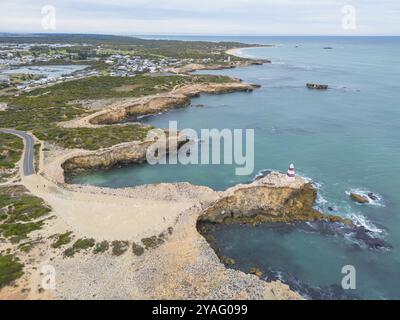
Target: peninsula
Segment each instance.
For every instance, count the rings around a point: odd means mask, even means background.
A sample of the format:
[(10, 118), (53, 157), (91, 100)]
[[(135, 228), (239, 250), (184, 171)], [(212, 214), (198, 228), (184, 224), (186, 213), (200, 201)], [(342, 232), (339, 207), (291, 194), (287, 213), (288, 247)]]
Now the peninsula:
[[(286, 180), (284, 175), (273, 173), (249, 185), (239, 185), (220, 193), (208, 187), (181, 183), (148, 185), (119, 189), (67, 184), (64, 174), (82, 170), (104, 170), (119, 165), (144, 163), (146, 151), (155, 141), (146, 139), (147, 132), (153, 128), (139, 122), (142, 116), (188, 106), (191, 98), (204, 93), (221, 94), (240, 91), (249, 92), (257, 89), (259, 85), (242, 83), (240, 79), (223, 76), (192, 74), (194, 70), (219, 69), (261, 64), (269, 61), (244, 59), (225, 53), (233, 48), (251, 46), (240, 43), (178, 42), (135, 39), (127, 37), (46, 35), (42, 37), (0, 37), (0, 44), (13, 52), (17, 45), (25, 53), (7, 62), (15, 67), (20, 64), (41, 65), (87, 64), (85, 71), (71, 78), (63, 77), (38, 83), (30, 79), (21, 83), (14, 78), (1, 92), (0, 105), (6, 106), (0, 112), (1, 143), (0, 228), (1, 241), (0, 264), (0, 298), (13, 299), (299, 299), (303, 298), (280, 281), (263, 281), (255, 271), (246, 273), (228, 267), (227, 259), (217, 255), (199, 230), (199, 223), (228, 223), (235, 220), (246, 223), (273, 221), (323, 220), (350, 223), (334, 216), (327, 216), (312, 208), (317, 193), (308, 181), (298, 177), (293, 181)], [(42, 280), (43, 272), (50, 264), (57, 271), (56, 286), (48, 289)], [(33, 47), (40, 48), (40, 61), (28, 57)], [(67, 54), (61, 44), (69, 44)], [(252, 207), (244, 206), (247, 200), (252, 202)], [(281, 208), (289, 203), (286, 211)]]

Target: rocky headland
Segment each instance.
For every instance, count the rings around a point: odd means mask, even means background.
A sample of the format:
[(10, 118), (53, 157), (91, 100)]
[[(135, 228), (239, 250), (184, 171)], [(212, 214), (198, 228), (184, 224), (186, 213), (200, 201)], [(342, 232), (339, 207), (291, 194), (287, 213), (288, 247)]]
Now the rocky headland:
[(266, 59), (256, 59), (252, 60), (246, 60), (230, 62), (225, 64), (188, 64), (184, 66), (175, 68), (170, 68), (165, 71), (178, 74), (187, 74), (195, 71), (204, 70), (219, 70), (236, 68), (241, 67), (245, 67), (255, 65), (261, 65), (267, 63), (271, 63), (271, 61)]
[(338, 216), (324, 214), (315, 209), (314, 206), (317, 195), (317, 191), (313, 185), (308, 181), (301, 177), (290, 178), (285, 174), (276, 172), (272, 172), (248, 185), (238, 185), (226, 190), (219, 199), (203, 211), (199, 221), (213, 223), (232, 223), (237, 222), (255, 224), (269, 222), (282, 222), (305, 221), (324, 220), (334, 222), (342, 222), (351, 225), (351, 221), (342, 218)]
[(242, 83), (239, 79), (231, 78), (231, 82), (221, 83), (200, 83), (181, 86), (167, 93), (137, 98), (128, 98), (115, 100), (105, 101), (102, 110), (85, 117), (66, 122), (60, 123), (60, 126), (69, 128), (80, 127), (90, 127), (102, 125), (107, 125), (120, 123), (129, 118), (132, 122), (141, 118), (139, 117), (160, 113), (175, 108), (184, 107), (190, 105), (190, 98), (198, 96), (203, 93), (212, 94), (220, 94), (236, 92), (251, 92), (260, 85)]
[[(45, 294), (50, 298), (69, 299), (164, 299), (301, 299), (301, 296), (279, 281), (266, 282), (253, 275), (226, 268), (202, 235), (197, 230), (198, 218), (218, 202), (223, 203), (226, 194), (215, 191), (209, 188), (185, 183), (148, 185), (133, 188), (113, 189), (65, 184), (65, 174), (79, 170), (107, 169), (116, 165), (146, 162), (146, 150), (153, 144), (154, 140), (128, 142), (95, 151), (77, 149), (65, 150), (44, 142), (46, 151), (41, 150), (43, 160), (37, 174), (22, 178), (22, 182), (31, 193), (45, 201), (52, 209), (54, 216), (43, 231), (37, 232), (44, 241), (37, 245), (37, 249), (30, 257), (29, 267), (32, 273), (23, 279), (29, 289), (26, 298), (36, 297), (40, 275), (37, 271), (41, 264), (51, 260), (58, 272), (57, 290)], [(204, 93), (216, 94), (240, 91), (251, 91), (258, 86), (242, 83), (237, 78), (228, 83), (200, 83), (178, 87), (168, 93), (132, 99), (128, 98), (102, 103), (103, 109), (88, 116), (59, 124), (65, 127), (94, 127), (120, 123), (129, 118), (138, 119), (142, 116), (162, 112), (172, 108), (189, 105), (191, 97)], [(148, 239), (159, 239), (167, 230), (168, 234), (158, 246), (140, 251), (139, 257), (136, 250), (116, 256), (110, 252), (99, 254), (87, 251), (68, 258), (59, 251), (51, 247), (51, 236), (71, 231), (76, 238), (91, 239), (99, 244), (105, 241), (133, 244), (141, 243), (146, 244)], [(113, 281), (99, 281), (105, 275)]]

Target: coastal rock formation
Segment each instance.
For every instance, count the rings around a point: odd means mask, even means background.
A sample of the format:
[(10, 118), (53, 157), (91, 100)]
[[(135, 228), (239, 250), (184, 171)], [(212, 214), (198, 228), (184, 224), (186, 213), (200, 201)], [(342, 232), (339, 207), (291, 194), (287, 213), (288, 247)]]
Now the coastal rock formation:
[(118, 107), (112, 108), (106, 111), (99, 114), (91, 119), (90, 118), (90, 123), (96, 125), (113, 124), (118, 123), (130, 117), (133, 118), (137, 118), (141, 116), (158, 113), (171, 108), (176, 108), (188, 106), (190, 104), (190, 100), (187, 96), (181, 95), (174, 95), (176, 96), (153, 97), (149, 99), (144, 99), (141, 101), (135, 102), (131, 105), (128, 101), (119, 105)]
[(117, 100), (111, 100), (109, 105), (100, 104), (104, 109), (85, 117), (66, 122), (60, 124), (61, 127), (75, 128), (76, 127), (88, 127), (102, 125), (116, 124), (130, 118), (134, 121), (143, 116), (155, 114), (176, 108), (189, 106), (191, 97), (196, 97), (203, 93), (212, 94), (220, 94), (236, 92), (251, 92), (260, 85), (246, 84), (241, 82), (240, 79), (231, 78), (230, 82), (222, 83), (200, 83), (180, 86), (170, 92), (163, 94), (152, 95), (140, 98), (125, 98)]
[(261, 65), (265, 63), (271, 63), (271, 61), (266, 59), (254, 59), (250, 60), (236, 61), (226, 64), (196, 64), (194, 63), (185, 65), (180, 67), (167, 69), (166, 71), (178, 74), (185, 74), (200, 70), (215, 70), (230, 69), (240, 67), (244, 67), (254, 65)]
[(99, 151), (89, 152), (83, 155), (75, 156), (65, 161), (62, 165), (62, 167), (66, 173), (79, 170), (83, 170), (104, 169), (109, 168), (118, 164), (139, 163), (145, 162), (146, 156), (146, 151), (149, 146), (155, 142), (152, 141), (147, 141), (143, 142), (134, 142), (126, 143), (116, 146)]
[(356, 193), (352, 192), (353, 193), (350, 193), (351, 200), (352, 199), (357, 202), (362, 204), (370, 202), (368, 201), (370, 200), (366, 197), (362, 195), (360, 195)]
[(273, 172), (264, 177), (248, 185), (239, 185), (229, 189), (223, 193), (220, 199), (204, 210), (200, 220), (201, 222), (222, 223), (238, 222), (255, 224), (266, 222), (281, 222), (302, 221), (323, 220), (349, 222), (337, 216), (325, 215), (312, 207), (316, 199), (317, 192), (311, 183), (300, 177), (296, 177), (291, 179), (284, 174)]
[(323, 90), (327, 90), (328, 89), (328, 85), (318, 84), (307, 83), (306, 86), (309, 89)]
[(379, 197), (373, 193), (371, 191), (370, 193), (369, 191), (368, 196), (371, 200), (375, 201), (379, 200)]
[(253, 274), (260, 278), (263, 276), (263, 273), (261, 269), (257, 267), (254, 267), (249, 270), (250, 274)]
[[(157, 137), (153, 140), (150, 139), (142, 142), (136, 141), (125, 143), (97, 151), (90, 152), (90, 151), (80, 155), (70, 157), (61, 165), (65, 173), (70, 173), (76, 171), (103, 169), (107, 169), (119, 165), (125, 165), (134, 163), (139, 164), (146, 162), (147, 153), (149, 148), (158, 141)], [(170, 151), (173, 146), (177, 150), (189, 140), (180, 140), (175, 134), (164, 140), (159, 140), (165, 142), (160, 144), (167, 146), (165, 152), (154, 147), (154, 152), (164, 152), (163, 156)]]

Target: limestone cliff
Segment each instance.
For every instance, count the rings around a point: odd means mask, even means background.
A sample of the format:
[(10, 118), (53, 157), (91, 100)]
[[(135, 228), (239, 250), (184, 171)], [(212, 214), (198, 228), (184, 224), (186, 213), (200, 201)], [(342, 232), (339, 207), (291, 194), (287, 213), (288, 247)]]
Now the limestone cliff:
[[(74, 171), (80, 171), (102, 169), (109, 169), (112, 167), (119, 165), (136, 164), (145, 163), (147, 160), (147, 151), (157, 153), (156, 157), (160, 157), (164, 156), (173, 150), (175, 151), (181, 148), (188, 140), (176, 134), (172, 134), (166, 138), (154, 137), (148, 137), (148, 139), (142, 142), (136, 141), (124, 143), (104, 149), (96, 151), (83, 151), (81, 154), (72, 156), (63, 162), (61, 166), (66, 173), (70, 173)], [(165, 132), (161, 129), (157, 132), (153, 130), (153, 134), (161, 134)], [(153, 151), (149, 150), (150, 147), (155, 149)], [(164, 133), (168, 135), (168, 131)]]
[(204, 210), (200, 218), (202, 222), (222, 223), (239, 222), (256, 224), (266, 222), (284, 222), (297, 221), (320, 220), (339, 221), (348, 222), (343, 219), (335, 216), (325, 215), (313, 208), (313, 205), (316, 199), (317, 192), (313, 185), (301, 177), (297, 177), (292, 180), (284, 174), (273, 172), (268, 175), (248, 185), (239, 185), (229, 189), (224, 192), (220, 199)]
[(118, 123), (130, 117), (135, 118), (142, 116), (161, 112), (171, 108), (176, 108), (188, 106), (190, 103), (190, 99), (184, 95), (177, 95), (173, 96), (152, 97), (151, 99), (144, 99), (140, 101), (132, 103), (128, 101), (121, 103), (116, 107), (114, 107), (98, 114), (94, 117), (90, 119), (90, 123), (96, 125), (113, 124)]
[(185, 74), (200, 70), (215, 70), (230, 69), (240, 67), (245, 67), (253, 65), (261, 65), (265, 63), (271, 63), (271, 60), (261, 59), (252, 59), (250, 60), (246, 60), (236, 61), (228, 63), (222, 64), (204, 64), (192, 63), (179, 67), (166, 69), (166, 71), (178, 74)]
[(71, 171), (85, 170), (104, 169), (109, 168), (118, 164), (141, 163), (145, 162), (147, 149), (154, 141), (146, 141), (144, 142), (134, 142), (126, 143), (98, 151), (92, 152), (87, 152), (84, 154), (76, 156), (66, 160), (62, 165), (62, 167), (66, 173), (73, 172)]
[(141, 116), (155, 114), (174, 108), (189, 106), (191, 97), (198, 96), (202, 93), (215, 94), (219, 94), (243, 91), (244, 92), (249, 92), (260, 86), (241, 83), (240, 80), (232, 79), (232, 82), (224, 83), (203, 83), (186, 85), (179, 87), (168, 93), (145, 97), (137, 99), (125, 99), (114, 103), (105, 110), (92, 114), (87, 118), (90, 125), (105, 125), (118, 123), (123, 121), (128, 118), (137, 118)]

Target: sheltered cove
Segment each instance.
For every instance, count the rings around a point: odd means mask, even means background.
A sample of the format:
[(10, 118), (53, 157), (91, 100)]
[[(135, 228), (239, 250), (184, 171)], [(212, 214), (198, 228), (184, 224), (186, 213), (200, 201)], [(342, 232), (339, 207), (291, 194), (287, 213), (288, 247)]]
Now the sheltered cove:
[[(59, 288), (63, 298), (88, 298), (95, 292), (99, 298), (127, 296), (139, 298), (188, 298), (259, 299), (301, 299), (301, 297), (280, 281), (266, 282), (253, 275), (225, 268), (211, 247), (197, 230), (198, 222), (225, 223), (231, 220), (252, 223), (254, 217), (260, 222), (272, 221), (270, 216), (287, 221), (299, 219), (335, 219), (316, 212), (312, 208), (316, 192), (308, 182), (298, 176), (294, 183), (285, 180), (284, 175), (274, 173), (249, 185), (239, 185), (222, 192), (217, 192), (209, 188), (185, 183), (146, 185), (133, 188), (113, 189), (65, 184), (65, 173), (81, 170), (107, 169), (119, 165), (144, 162), (147, 148), (155, 141), (132, 141), (96, 151), (78, 150), (50, 150), (42, 162), (40, 174), (24, 178), (23, 182), (31, 192), (45, 200), (62, 220), (76, 233), (100, 240), (113, 240), (128, 239), (135, 242), (160, 234), (173, 226), (174, 234), (160, 247), (134, 259), (135, 268), (141, 270), (153, 270), (151, 276), (142, 277), (140, 272), (120, 279), (120, 268), (111, 268), (112, 262), (108, 257), (99, 256), (93, 259), (83, 259), (78, 256), (67, 260), (55, 259), (54, 263), (61, 272), (60, 277), (69, 281), (61, 281)], [(223, 93), (239, 91), (251, 91), (258, 86), (241, 83), (237, 78), (230, 83), (220, 84), (197, 84), (174, 89), (171, 93), (135, 99), (124, 99), (86, 117), (59, 124), (66, 127), (96, 127), (119, 123), (130, 117), (136, 118), (149, 113), (159, 113), (169, 109), (188, 105), (191, 97), (203, 93)], [(104, 273), (103, 265), (107, 266), (115, 276), (116, 288), (103, 288), (94, 284), (89, 288), (83, 288), (79, 285), (86, 280), (84, 270), (92, 270), (93, 275)], [(307, 208), (307, 215), (289, 215), (292, 208), (298, 208), (298, 213)], [(196, 290), (192, 292), (181, 284), (182, 280), (193, 284)], [(154, 269), (154, 265), (162, 263), (163, 269)], [(252, 198), (247, 200), (250, 191)], [(160, 212), (165, 216), (164, 222)], [(118, 286), (122, 281), (124, 286)]]

